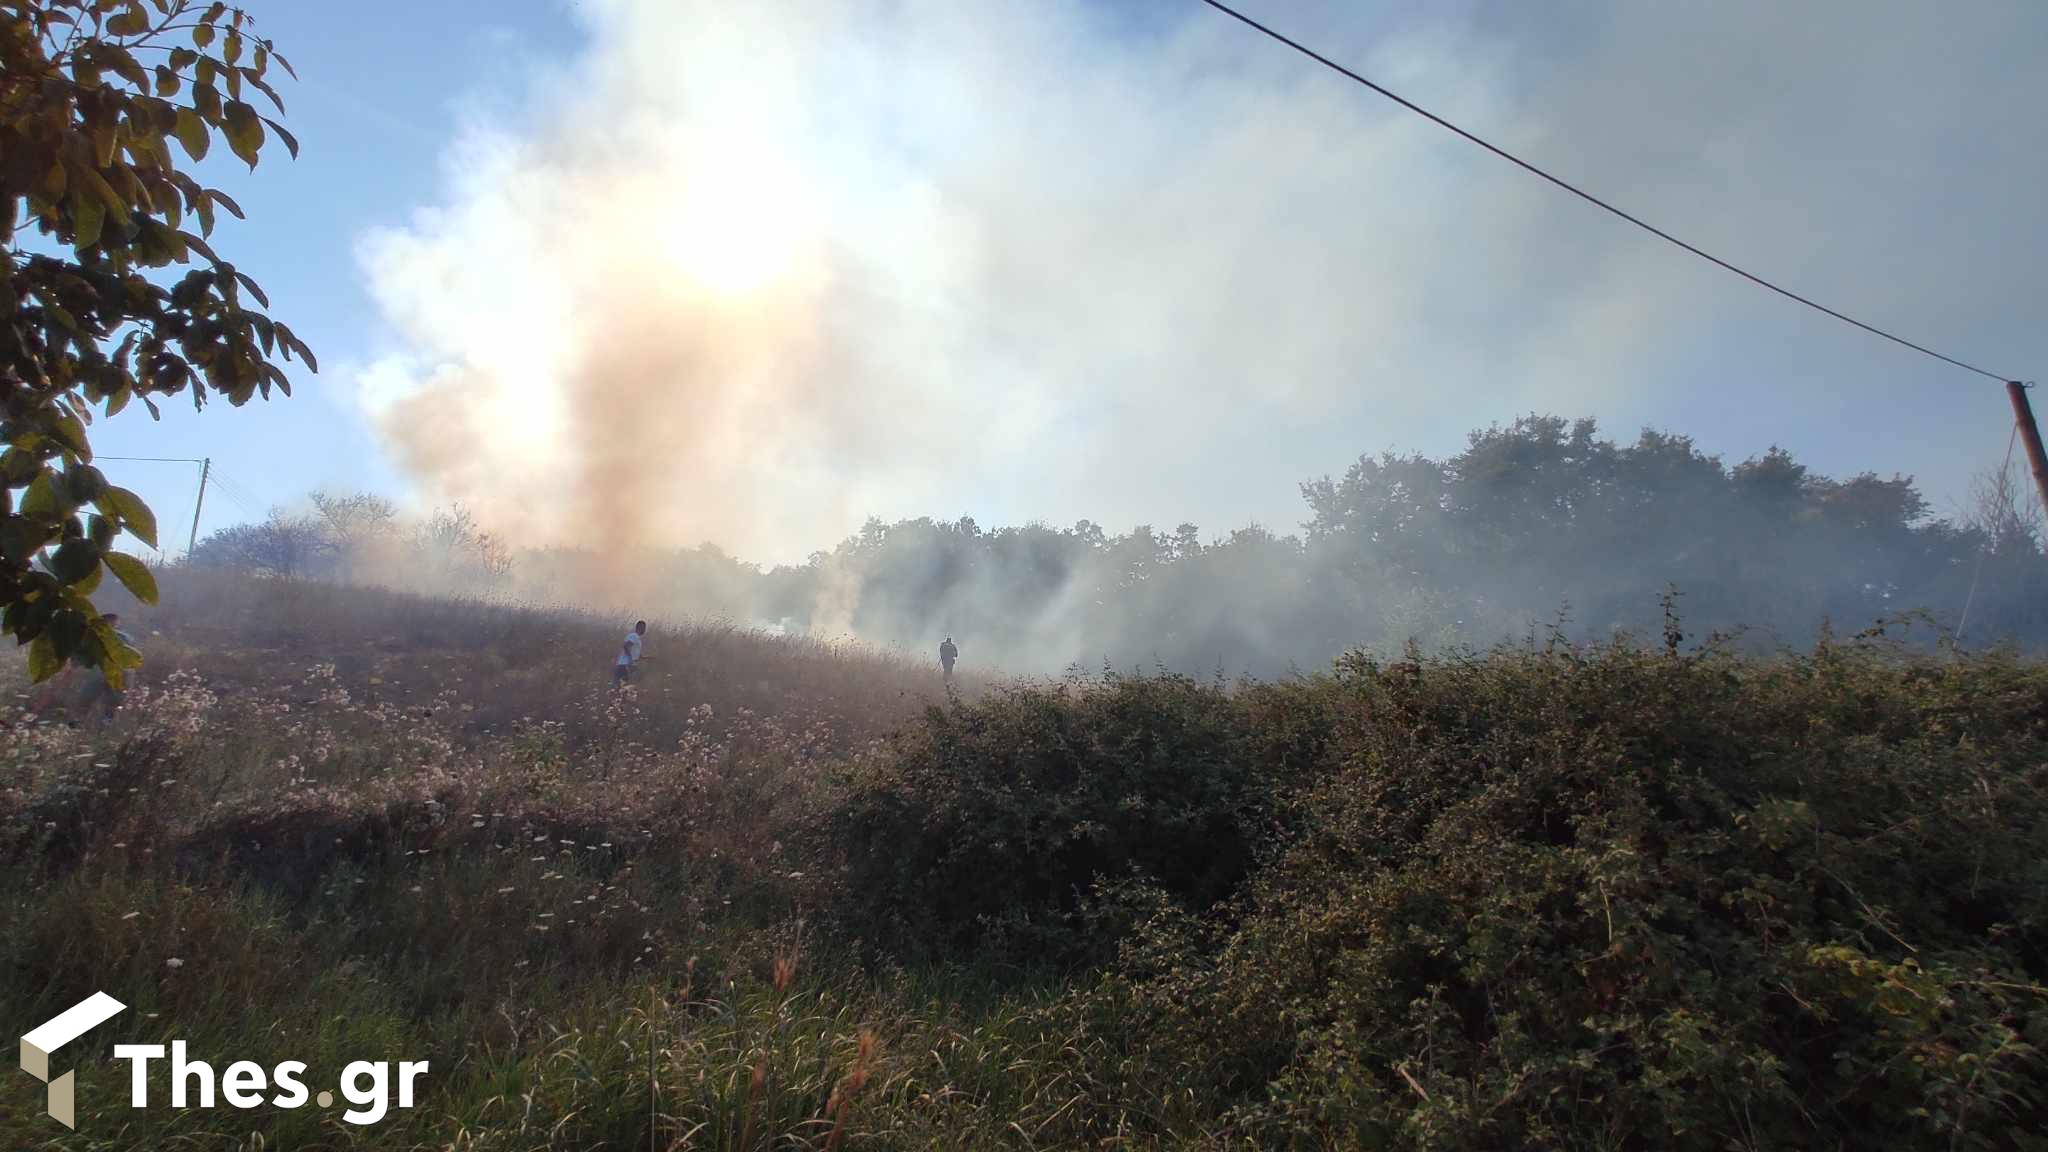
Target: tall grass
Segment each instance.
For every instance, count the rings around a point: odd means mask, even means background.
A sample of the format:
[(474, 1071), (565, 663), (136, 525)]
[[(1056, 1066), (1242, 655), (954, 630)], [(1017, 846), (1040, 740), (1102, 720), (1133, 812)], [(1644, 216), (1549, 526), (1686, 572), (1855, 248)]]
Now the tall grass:
[[(105, 724), (26, 713), (27, 685), (0, 721), (0, 1017), (26, 1027), (101, 989), (130, 1006), (76, 1054), (80, 1127), (67, 1134), (41, 1115), (41, 1085), (17, 1075), (0, 1094), (0, 1144), (28, 1147), (620, 1148), (1835, 1147), (2024, 1148), (2048, 1112), (2048, 670), (1999, 655), (1915, 659), (1863, 640), (1775, 658), (1551, 644), (1383, 663), (1358, 657), (1326, 675), (1227, 688), (1168, 677), (940, 690), (932, 669), (714, 627), (657, 630), (648, 678), (621, 692), (603, 683), (618, 624), (568, 615), (253, 581), (174, 589), (176, 609), (136, 620), (152, 664)], [(175, 1040), (210, 1062), (304, 1060), (315, 1092), (355, 1059), (430, 1061), (416, 1106), (359, 1128), (332, 1107), (189, 1110), (126, 1107), (128, 1066), (104, 1058), (113, 1043)]]

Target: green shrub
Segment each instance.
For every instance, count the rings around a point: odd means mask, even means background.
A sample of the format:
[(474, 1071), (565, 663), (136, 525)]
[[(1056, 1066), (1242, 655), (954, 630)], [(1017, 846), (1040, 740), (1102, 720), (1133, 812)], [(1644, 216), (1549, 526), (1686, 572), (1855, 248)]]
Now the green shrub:
[(1141, 877), (1190, 907), (1204, 908), (1232, 893), (1251, 869), (1268, 803), (1247, 701), (1183, 677), (1109, 678), (1097, 685), (1015, 688), (927, 713), (922, 725), (899, 737), (890, 753), (856, 768), (848, 793), (823, 817), (824, 844), (837, 871), (831, 909), (848, 931), (903, 956), (958, 957), (977, 954), (1028, 964), (1060, 964), (1101, 956), (1116, 934), (1114, 911), (1088, 898), (1099, 881)]
[(1119, 971), (1074, 997), (1072, 1010), (1104, 1027), (1130, 1028), (1148, 1080), (1175, 1081), (1217, 1101), (1231, 1128), (1273, 1145), (1478, 1148), (2035, 1147), (2048, 1124), (2048, 863), (2048, 673), (1991, 658), (1947, 665), (1907, 662), (1881, 650), (1825, 647), (1811, 657), (1769, 661), (1559, 649), (1385, 666), (1359, 659), (1322, 686), (1342, 724), (1338, 770), (1287, 795), (1288, 844), (1229, 921), (1194, 928), (1172, 916), (1132, 938)]

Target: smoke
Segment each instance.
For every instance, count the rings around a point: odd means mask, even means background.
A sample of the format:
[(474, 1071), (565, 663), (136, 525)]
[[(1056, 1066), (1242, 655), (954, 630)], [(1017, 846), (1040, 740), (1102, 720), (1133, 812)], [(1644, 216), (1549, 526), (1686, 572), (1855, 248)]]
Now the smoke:
[[(548, 83), (529, 122), (472, 125), (455, 151), (448, 202), (362, 244), (373, 294), (405, 347), (366, 374), (364, 397), (396, 457), (436, 499), (462, 501), (492, 527), (527, 542), (623, 549), (714, 540), (741, 554), (785, 560), (842, 535), (868, 515), (998, 505), (1028, 516), (1067, 512), (1087, 493), (1104, 519), (1184, 504), (1192, 450), (1214, 439), (1213, 417), (1231, 405), (1310, 414), (1387, 335), (1418, 316), (1405, 283), (1415, 256), (1387, 243), (1368, 190), (1434, 178), (1414, 132), (1277, 59), (1242, 65), (1243, 41), (1216, 44), (1216, 27), (1136, 41), (1078, 5), (702, 5), (618, 0), (590, 6), (588, 51), (571, 73)], [(1308, 221), (1350, 217), (1334, 234)]]
[[(1302, 516), (1294, 483), (1384, 447), (1451, 449), (1466, 429), (1533, 408), (1598, 415), (1625, 426), (1698, 389), (1699, 350), (1725, 344), (1724, 321), (1764, 315), (1742, 284), (1676, 256), (1197, 6), (778, 0), (599, 0), (579, 6), (588, 40), (561, 72), (531, 77), (530, 100), (471, 119), (450, 151), (444, 201), (361, 243), (367, 281), (397, 345), (362, 378), (362, 397), (389, 449), (432, 502), (458, 501), (516, 545), (586, 549), (608, 600), (632, 599), (648, 572), (628, 556), (708, 540), (752, 560), (793, 561), (875, 517), (973, 514), (989, 522), (1285, 524)], [(1289, 27), (1512, 147), (1527, 147), (1659, 218), (1698, 221), (1703, 239), (1796, 273), (1810, 260), (1847, 269), (1840, 281), (1801, 284), (1905, 317), (1964, 284), (1995, 300), (1999, 278), (1962, 263), (1981, 243), (1872, 281), (1854, 246), (1906, 226), (1900, 215), (1840, 208), (1881, 198), (1910, 215), (1941, 181), (1902, 164), (1875, 198), (1866, 171), (1832, 162), (1888, 132), (1893, 155), (1990, 148), (1945, 137), (1942, 121), (1778, 120), (1799, 99), (1836, 111), (1870, 101), (1916, 44), (1991, 52), (2006, 26), (2039, 19), (2020, 6), (1979, 24), (1843, 1), (1784, 9), (1758, 2), (1695, 12), (1605, 2), (1571, 5), (1529, 26), (1481, 25), (1435, 7), (1418, 16), (1315, 5), (1284, 14)], [(1800, 429), (1720, 427), (1703, 436), (1738, 459)], [(1958, 207), (2039, 219), (2012, 181)], [(1975, 88), (1939, 69), (1935, 108), (1964, 109)], [(1951, 301), (1923, 314), (1966, 334), (1989, 322)], [(1897, 465), (1823, 449), (1816, 462), (1840, 471)], [(854, 589), (840, 587), (821, 617), (852, 620)], [(1787, 415), (1820, 429), (1838, 413), (1818, 403)], [(2007, 69), (1997, 94), (2007, 107), (2026, 81)], [(1771, 340), (1811, 324), (1798, 317), (1763, 330)], [(1534, 90), (1557, 119), (1528, 115)]]

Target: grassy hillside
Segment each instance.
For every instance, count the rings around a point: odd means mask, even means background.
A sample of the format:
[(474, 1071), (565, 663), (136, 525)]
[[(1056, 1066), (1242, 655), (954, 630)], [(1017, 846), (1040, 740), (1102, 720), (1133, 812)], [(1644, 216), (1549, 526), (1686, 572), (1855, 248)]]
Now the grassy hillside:
[(1381, 664), (1358, 658), (1312, 679), (1226, 686), (1161, 676), (939, 690), (934, 669), (731, 630), (656, 628), (647, 679), (623, 695), (603, 682), (622, 623), (301, 585), (205, 583), (168, 588), (169, 609), (130, 620), (152, 664), (111, 723), (74, 727), (10, 710), (0, 737), (0, 1011), (27, 1027), (100, 988), (131, 1006), (91, 1043), (184, 1041), (209, 1061), (304, 1059), (316, 1091), (352, 1059), (432, 1060), (415, 1107), (354, 1127), (334, 1109), (128, 1109), (126, 1064), (81, 1057), (77, 1134), (41, 1117), (41, 1085), (18, 1074), (0, 1096), (0, 1140), (21, 1147), (771, 1148), (1322, 1147), (1490, 1148), (2040, 1147), (2048, 1110), (2048, 670), (1997, 655), (1913, 657), (1871, 636), (1765, 661), (1713, 651), (1539, 646)]

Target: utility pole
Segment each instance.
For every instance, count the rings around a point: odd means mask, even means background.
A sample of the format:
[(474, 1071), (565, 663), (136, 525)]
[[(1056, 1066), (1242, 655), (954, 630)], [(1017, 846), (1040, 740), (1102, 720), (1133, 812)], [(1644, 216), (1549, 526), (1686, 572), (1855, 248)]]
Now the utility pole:
[(2030, 466), (2044, 509), (2048, 509), (2048, 452), (2044, 452), (2042, 438), (2026, 394), (2027, 385), (2017, 381), (2009, 381), (2006, 387), (2015, 415), (2019, 434), (2025, 444)]
[[(210, 472), (210, 458), (206, 458), (201, 461), (202, 469), (186, 556), (189, 561), (196, 544), (197, 531), (207, 483)], [(2039, 446), (2038, 434), (2033, 442), (2038, 460)], [(2024, 404), (2024, 396), (2022, 395), (2017, 403)], [(2037, 470), (2037, 475), (2043, 474)]]

